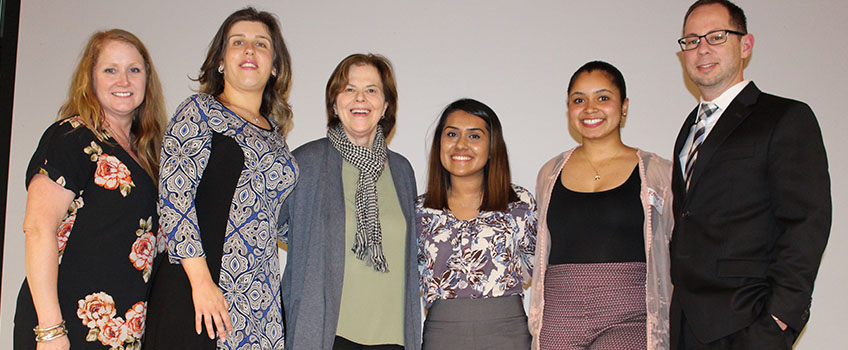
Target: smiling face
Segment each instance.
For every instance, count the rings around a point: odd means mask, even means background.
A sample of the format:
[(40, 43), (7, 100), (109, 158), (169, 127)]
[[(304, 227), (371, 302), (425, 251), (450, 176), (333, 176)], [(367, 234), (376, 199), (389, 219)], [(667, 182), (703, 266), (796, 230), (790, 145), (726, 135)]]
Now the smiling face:
[(232, 25), (227, 34), (227, 41), (222, 65), (224, 69), (224, 89), (234, 89), (244, 92), (262, 92), (273, 70), (273, 44), (267, 26), (261, 22), (247, 21), (239, 21)]
[(337, 96), (333, 108), (340, 121), (349, 140), (356, 145), (367, 147), (371, 146), (375, 137), (378, 123), (388, 107), (383, 90), (383, 84), (378, 69), (372, 65), (352, 65), (348, 71), (348, 83)]
[[(709, 45), (704, 38), (695, 49), (682, 52), (686, 71), (688, 76), (698, 88), (704, 100), (711, 101), (719, 96), (730, 87), (743, 80), (743, 64), (745, 59), (750, 56), (753, 45), (753, 36), (748, 34), (741, 37), (735, 34), (728, 34), (727, 42), (717, 45)], [(730, 15), (727, 9), (719, 4), (702, 5), (691, 12), (684, 26), (684, 36), (697, 35), (703, 35), (709, 32), (719, 30), (741, 30), (731, 24)]]
[(461, 110), (453, 111), (447, 118), (441, 134), (440, 145), (440, 157), (441, 163), (445, 170), (451, 174), (451, 178), (473, 176), (483, 177), (485, 167), (488, 162), (490, 146), (490, 134), (487, 128), (485, 121), (481, 118)]
[(626, 114), (629, 102), (627, 98), (622, 102), (619, 90), (604, 71), (596, 70), (581, 73), (574, 82), (568, 98), (568, 117), (570, 126), (582, 136), (584, 140), (599, 139), (610, 137), (620, 138), (620, 126), (623, 114)]
[(114, 118), (127, 118), (132, 119), (134, 111), (144, 101), (147, 74), (144, 59), (136, 48), (130, 44), (120, 41), (111, 40), (105, 43), (98, 56), (92, 74), (96, 95), (105, 115)]

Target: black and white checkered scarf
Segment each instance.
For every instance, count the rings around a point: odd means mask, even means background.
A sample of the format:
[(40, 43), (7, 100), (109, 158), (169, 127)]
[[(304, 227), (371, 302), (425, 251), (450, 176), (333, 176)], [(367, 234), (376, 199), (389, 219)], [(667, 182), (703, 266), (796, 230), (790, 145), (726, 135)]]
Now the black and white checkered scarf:
[(382, 248), (382, 236), (378, 208), (377, 181), (383, 169), (387, 159), (387, 146), (381, 127), (377, 126), (376, 135), (371, 148), (356, 146), (348, 139), (341, 124), (327, 130), (327, 135), (329, 140), (333, 147), (342, 155), (343, 159), (356, 167), (360, 172), (355, 195), (355, 208), (357, 227), (354, 245), (352, 250), (357, 258), (373, 265), (375, 270), (381, 272), (388, 272), (388, 266)]

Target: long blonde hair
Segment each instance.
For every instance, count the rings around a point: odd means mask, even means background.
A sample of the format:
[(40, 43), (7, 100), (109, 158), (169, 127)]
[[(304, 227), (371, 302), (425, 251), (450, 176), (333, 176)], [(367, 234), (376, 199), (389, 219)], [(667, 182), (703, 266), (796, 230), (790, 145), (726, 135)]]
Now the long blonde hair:
[(134, 46), (143, 58), (147, 75), (144, 98), (141, 104), (136, 108), (130, 132), (132, 135), (131, 148), (137, 155), (140, 165), (154, 180), (158, 179), (160, 149), (163, 136), (165, 119), (165, 104), (161, 85), (148, 51), (142, 42), (132, 33), (119, 29), (113, 29), (94, 33), (86, 46), (72, 78), (67, 99), (58, 112), (58, 120), (79, 116), (87, 128), (91, 130), (99, 140), (105, 142), (105, 129), (102, 106), (97, 98), (93, 78), (93, 70), (102, 49), (109, 41), (120, 41)]

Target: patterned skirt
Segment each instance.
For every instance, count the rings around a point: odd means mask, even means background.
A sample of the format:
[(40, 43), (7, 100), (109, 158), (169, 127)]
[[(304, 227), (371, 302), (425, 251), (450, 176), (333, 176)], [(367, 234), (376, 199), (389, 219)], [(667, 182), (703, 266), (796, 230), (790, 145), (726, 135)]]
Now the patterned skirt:
[(540, 349), (572, 350), (585, 349), (635, 350), (647, 348), (645, 288), (646, 274), (646, 264), (639, 262), (620, 263), (570, 264), (549, 265), (545, 276), (544, 295), (545, 299), (540, 336)]

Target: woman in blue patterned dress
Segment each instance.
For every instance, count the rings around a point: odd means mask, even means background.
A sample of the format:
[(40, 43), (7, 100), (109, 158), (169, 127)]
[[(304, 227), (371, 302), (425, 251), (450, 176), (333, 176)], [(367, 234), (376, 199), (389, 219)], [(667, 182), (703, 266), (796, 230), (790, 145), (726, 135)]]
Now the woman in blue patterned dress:
[(430, 155), (427, 192), (416, 200), (416, 210), (421, 231), (418, 254), (422, 293), (429, 311), (424, 326), (423, 349), (529, 349), (531, 340), (522, 301), (524, 283), (529, 281), (535, 249), (536, 229), (535, 202), (529, 191), (511, 183), (508, 157), (500, 123), (494, 111), (481, 102), (471, 99), (462, 99), (449, 104), (443, 112), (434, 134)]
[(27, 193), (26, 214), (24, 221), (26, 278), (18, 295), (14, 332), (14, 350), (93, 349), (138, 349), (144, 330), (150, 276), (155, 268), (160, 245), (157, 241), (156, 184), (165, 114), (161, 86), (147, 50), (136, 36), (119, 28), (92, 34), (73, 76), (68, 99), (59, 111), (59, 120), (46, 130), (26, 170)]
[(297, 167), (286, 145), (284, 134), (291, 119), (291, 111), (287, 101), (291, 81), (290, 58), (274, 15), (247, 8), (236, 12), (226, 19), (213, 39), (198, 79), (201, 84), (200, 93), (189, 97), (180, 105), (168, 126), (163, 142), (160, 178), (160, 226), (166, 236), (170, 264), (164, 263), (154, 281), (148, 316), (149, 331), (143, 343), (146, 349), (283, 349), (284, 325), (279, 289), (280, 281), (275, 223), (280, 206), (294, 187), (297, 176)]

